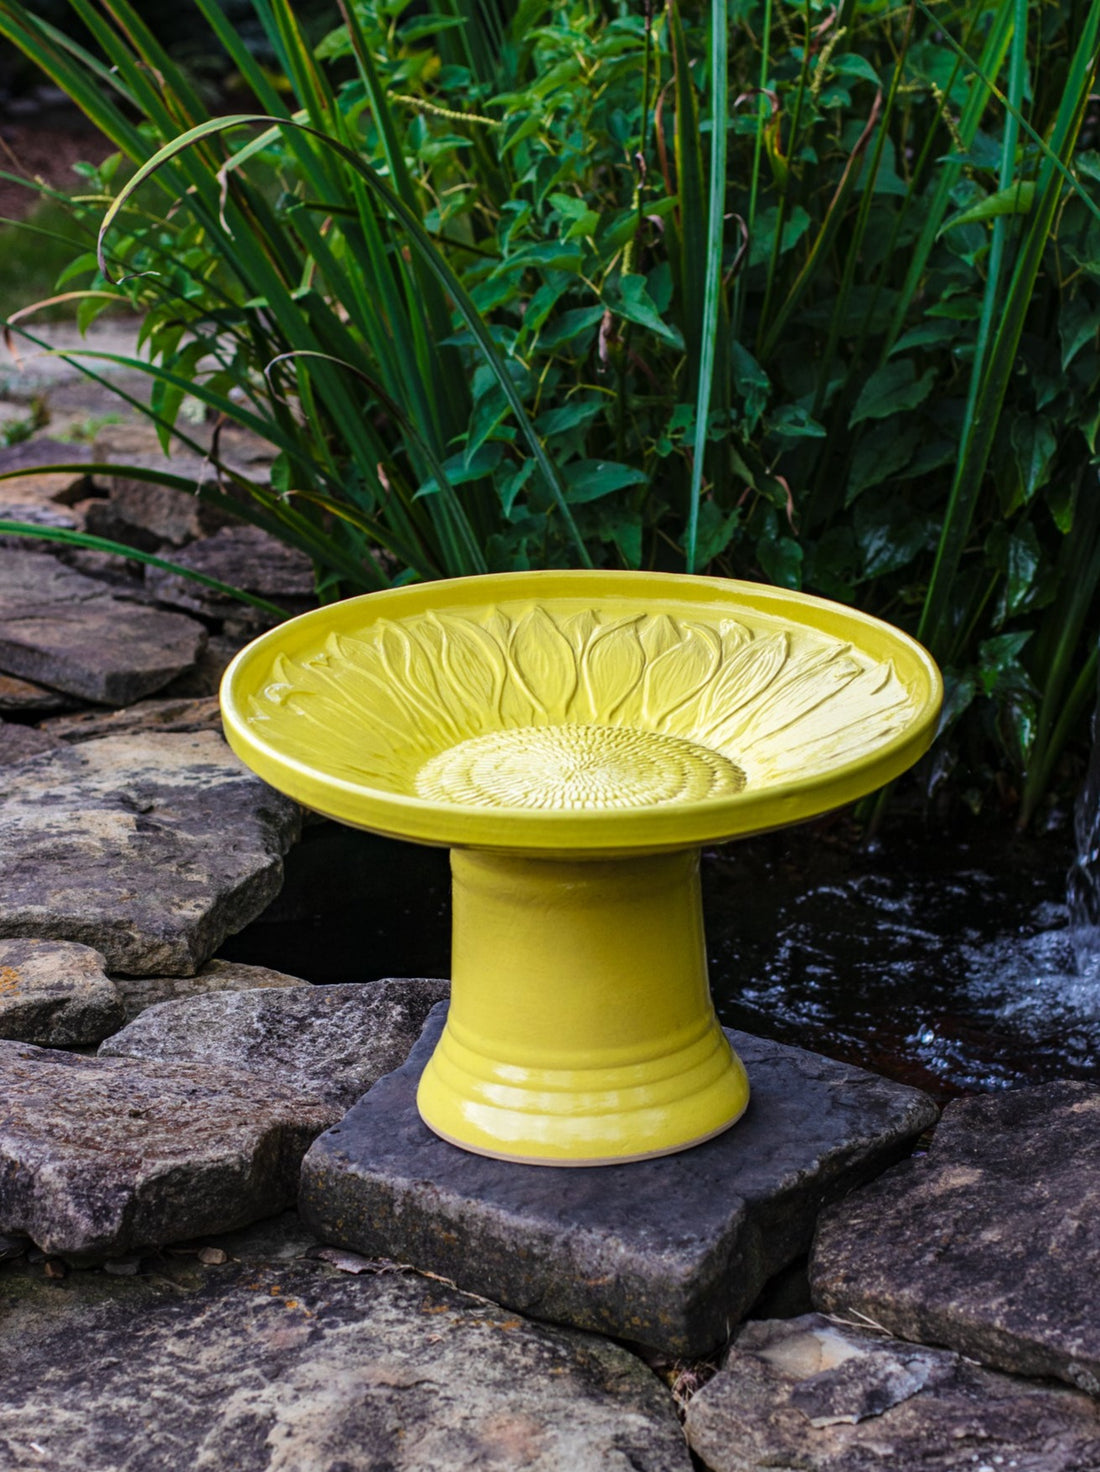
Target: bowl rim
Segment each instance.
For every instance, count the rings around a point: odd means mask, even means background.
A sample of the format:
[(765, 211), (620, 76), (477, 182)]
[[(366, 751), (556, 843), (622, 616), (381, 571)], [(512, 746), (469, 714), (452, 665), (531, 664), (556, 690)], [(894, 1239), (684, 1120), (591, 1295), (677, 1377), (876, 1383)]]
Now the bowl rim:
[[(313, 609), (260, 635), (236, 654), (223, 675), (220, 691), (223, 726), (232, 750), (263, 780), (305, 806), (341, 822), (400, 839), (440, 846), (489, 849), (529, 855), (594, 858), (660, 852), (720, 841), (784, 826), (839, 808), (896, 778), (925, 752), (934, 738), (944, 686), (935, 661), (915, 639), (872, 615), (817, 596), (757, 583), (697, 575), (610, 570), (538, 570), (481, 575), (384, 589)], [(877, 749), (822, 772), (707, 799), (649, 807), (549, 810), (435, 801), (337, 777), (283, 750), (255, 728), (245, 709), (249, 696), (261, 685), (256, 673), (280, 654), (291, 656), (333, 633), (359, 632), (377, 621), (527, 602), (652, 604), (654, 613), (736, 618), (739, 611), (851, 643), (862, 655), (905, 664), (904, 683), (918, 686), (913, 718)]]

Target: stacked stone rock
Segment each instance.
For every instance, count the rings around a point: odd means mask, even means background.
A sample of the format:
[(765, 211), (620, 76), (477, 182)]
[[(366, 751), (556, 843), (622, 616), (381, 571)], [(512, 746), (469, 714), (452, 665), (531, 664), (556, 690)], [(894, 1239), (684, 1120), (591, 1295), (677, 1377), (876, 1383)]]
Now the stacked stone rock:
[[(118, 560), (11, 541), (0, 546), (0, 1313), (0, 1467), (116, 1472), (178, 1467), (277, 1472), (493, 1468), (567, 1472), (720, 1472), (937, 1472), (1100, 1472), (1100, 1089), (1071, 1083), (949, 1105), (928, 1154), (902, 1160), (936, 1116), (924, 1095), (802, 1051), (737, 1035), (756, 1092), (737, 1129), (679, 1157), (601, 1169), (558, 1170), (478, 1160), (429, 1135), (414, 1111), (415, 1078), (439, 1029), (446, 982), (403, 978), (327, 987), (209, 958), (276, 895), (302, 815), (243, 770), (221, 740), (213, 691), (226, 658), (256, 623), (169, 573), (134, 576)], [(220, 525), (189, 495), (124, 476), (43, 475), (48, 460), (120, 459), (200, 475), (203, 462), (165, 461), (152, 438), (129, 422), (106, 427), (93, 452), (31, 439), (0, 463), (21, 476), (0, 484), (0, 516), (111, 533), (296, 609), (309, 594), (309, 568), (250, 528)], [(118, 407), (52, 361), (7, 374), (8, 416), (46, 391), (55, 432)], [(230, 448), (251, 474), (262, 473), (267, 447), (241, 442)]]

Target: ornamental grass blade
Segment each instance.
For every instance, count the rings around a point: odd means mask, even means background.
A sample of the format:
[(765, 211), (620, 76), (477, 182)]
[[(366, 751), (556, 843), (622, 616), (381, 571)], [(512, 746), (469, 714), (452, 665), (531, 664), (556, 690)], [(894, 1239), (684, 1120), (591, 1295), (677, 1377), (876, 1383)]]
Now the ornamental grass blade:
[[(686, 572), (695, 573), (701, 492), (722, 297), (722, 265), (724, 230), (729, 85), (728, 64), (728, 24), (725, 0), (711, 0), (710, 110), (711, 126), (710, 172), (705, 241), (705, 277), (701, 319), (698, 335), (698, 363), (693, 453), (685, 547)], [(678, 129), (681, 109), (677, 106)]]
[[(1064, 168), (1073, 155), (1098, 66), (1097, 39), (1100, 34), (1100, 0), (1092, 0), (1070, 64), (1065, 91), (1040, 162), (1032, 211), (1025, 217), (1017, 217), (1021, 234), (1007, 288), (1002, 294), (992, 273), (1004, 256), (991, 257), (991, 276), (982, 306), (987, 345), (975, 359), (959, 457), (917, 634), (943, 662), (952, 663), (960, 631), (952, 627), (949, 615), (953, 590), (985, 478), (1001, 412), (1035, 285), (1064, 188)], [(1015, 43), (1023, 57), (1027, 6), (1017, 0)], [(1008, 228), (1009, 218), (1002, 216), (993, 222), (994, 239)]]
[[(359, 175), (373, 195), (399, 220), (415, 250), (452, 301), (498, 382), (537, 463), (582, 566), (592, 567), (591, 559), (571, 513), (560, 474), (551, 463), (527, 415), (521, 399), (483, 319), (456, 274), (434, 246), (419, 220), (379, 177), (374, 169), (347, 145), (307, 125), (262, 114), (239, 114), (207, 121), (171, 141), (142, 164), (110, 206), (101, 225), (97, 250), (100, 267), (107, 278), (104, 242), (111, 225), (135, 190), (146, 180), (193, 145), (231, 128), (245, 126), (296, 130), (315, 139), (342, 157)], [(267, 273), (277, 296), (290, 298), (285, 288), (272, 273)]]

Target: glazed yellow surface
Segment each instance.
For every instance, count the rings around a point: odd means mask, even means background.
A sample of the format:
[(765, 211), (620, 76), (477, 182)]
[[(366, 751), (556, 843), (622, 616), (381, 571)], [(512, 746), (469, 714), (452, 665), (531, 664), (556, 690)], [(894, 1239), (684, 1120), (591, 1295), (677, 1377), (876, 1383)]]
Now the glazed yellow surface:
[(237, 752), (265, 779), (312, 808), (350, 824), (423, 842), (547, 854), (650, 852), (707, 842), (795, 822), (844, 803), (890, 780), (920, 755), (931, 739), (942, 693), (937, 670), (921, 646), (883, 623), (821, 599), (726, 580), (639, 573), (540, 572), (463, 579), (371, 594), (304, 615), (262, 637), (237, 657), (224, 678), (222, 697), (227, 736)]

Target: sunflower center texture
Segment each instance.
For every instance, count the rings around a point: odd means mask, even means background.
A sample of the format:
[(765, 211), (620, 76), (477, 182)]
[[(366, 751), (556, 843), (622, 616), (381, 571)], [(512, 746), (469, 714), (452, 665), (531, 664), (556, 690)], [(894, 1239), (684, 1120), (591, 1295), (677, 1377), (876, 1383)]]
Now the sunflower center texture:
[(682, 738), (636, 729), (591, 725), (562, 725), (499, 730), (466, 740), (432, 757), (417, 773), (416, 795), (429, 800), (487, 806), (555, 810), (623, 808), (690, 802), (738, 793), (745, 785), (745, 773), (726, 757)]

